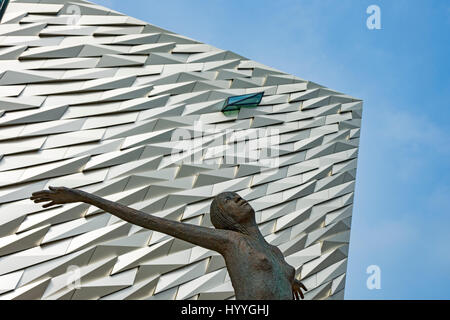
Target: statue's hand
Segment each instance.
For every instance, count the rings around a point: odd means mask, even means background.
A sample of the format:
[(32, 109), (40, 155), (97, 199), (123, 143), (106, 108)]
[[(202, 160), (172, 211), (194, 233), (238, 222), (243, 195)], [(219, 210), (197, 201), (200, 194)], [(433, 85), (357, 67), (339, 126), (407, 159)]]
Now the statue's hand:
[(49, 189), (51, 190), (45, 190), (34, 192), (30, 198), (32, 200), (36, 203), (45, 202), (50, 202), (43, 205), (42, 207), (46, 208), (54, 205), (61, 204), (72, 203), (82, 201), (81, 193), (77, 190), (64, 187), (54, 187), (50, 186)]
[(292, 289), (295, 301), (296, 300), (304, 299), (304, 296), (302, 292), (302, 289), (306, 291), (307, 291), (307, 289), (299, 280), (295, 279), (292, 285)]

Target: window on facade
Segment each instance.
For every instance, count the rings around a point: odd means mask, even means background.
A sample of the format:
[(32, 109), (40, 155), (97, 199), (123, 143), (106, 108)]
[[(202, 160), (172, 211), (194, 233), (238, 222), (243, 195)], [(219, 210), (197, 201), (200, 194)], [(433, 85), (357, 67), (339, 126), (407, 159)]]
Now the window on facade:
[(0, 23), (1, 21), (3, 16), (6, 10), (6, 8), (8, 4), (9, 0), (0, 0)]
[(260, 93), (248, 94), (239, 96), (235, 96), (229, 97), (226, 101), (222, 111), (228, 113), (228, 112), (237, 111), (244, 107), (248, 108), (249, 107), (254, 107), (258, 106), (262, 99), (264, 93), (262, 92)]

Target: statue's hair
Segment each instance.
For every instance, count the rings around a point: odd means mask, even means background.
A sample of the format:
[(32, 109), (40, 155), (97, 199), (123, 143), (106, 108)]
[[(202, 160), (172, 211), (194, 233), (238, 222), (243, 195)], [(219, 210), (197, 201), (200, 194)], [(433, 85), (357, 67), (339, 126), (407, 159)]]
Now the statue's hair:
[(219, 194), (215, 196), (211, 204), (210, 209), (210, 217), (211, 221), (215, 228), (236, 231), (242, 233), (248, 233), (245, 227), (240, 224), (236, 222), (228, 215), (223, 211), (220, 205), (224, 203), (229, 197), (234, 198), (237, 194), (233, 192), (225, 192)]

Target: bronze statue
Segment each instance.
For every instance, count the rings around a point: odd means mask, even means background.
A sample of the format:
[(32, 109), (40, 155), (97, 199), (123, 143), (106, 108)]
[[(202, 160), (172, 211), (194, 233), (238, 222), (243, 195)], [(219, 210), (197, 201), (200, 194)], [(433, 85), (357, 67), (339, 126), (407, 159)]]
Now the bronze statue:
[(304, 297), (302, 290), (307, 290), (303, 284), (295, 278), (295, 269), (286, 262), (282, 253), (278, 248), (266, 242), (257, 225), (253, 208), (235, 192), (227, 192), (217, 195), (212, 202), (210, 209), (211, 221), (215, 229), (178, 222), (162, 218), (156, 217), (83, 191), (62, 187), (49, 187), (50, 190), (45, 190), (33, 193), (31, 198), (35, 203), (50, 202), (42, 206), (46, 208), (59, 204), (82, 202), (93, 205), (126, 221), (139, 226), (167, 234), (202, 247), (218, 252), (224, 257), (235, 292), (236, 300), (298, 300)]

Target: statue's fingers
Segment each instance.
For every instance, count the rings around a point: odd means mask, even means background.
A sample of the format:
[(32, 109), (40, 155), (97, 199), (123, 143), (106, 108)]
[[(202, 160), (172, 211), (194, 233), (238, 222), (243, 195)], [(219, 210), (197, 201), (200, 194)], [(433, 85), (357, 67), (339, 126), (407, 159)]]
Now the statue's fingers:
[(57, 204), (53, 201), (52, 201), (49, 203), (45, 204), (41, 207), (46, 208), (47, 208), (51, 206), (55, 205)]
[(53, 200), (49, 198), (38, 198), (34, 200), (35, 203), (46, 202)]
[(301, 299), (304, 299), (304, 296), (301, 290), (299, 290), (299, 292)]
[(49, 189), (52, 191), (60, 191), (64, 188), (61, 187), (49, 186)]
[(304, 284), (300, 282), (300, 284), (301, 288), (303, 288), (306, 292), (307, 290), (307, 288), (303, 285)]
[(297, 290), (294, 291), (296, 298), (296, 300), (300, 300), (299, 294), (298, 294)]
[(38, 197), (50, 194), (50, 191), (46, 190), (41, 190), (43, 191), (39, 191), (32, 193), (32, 197)]

